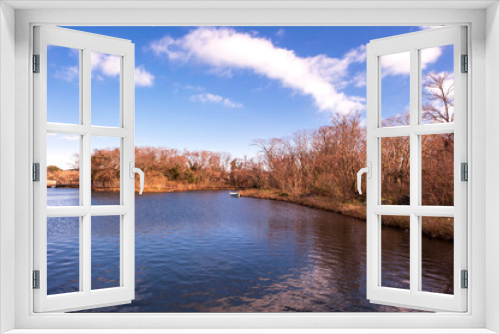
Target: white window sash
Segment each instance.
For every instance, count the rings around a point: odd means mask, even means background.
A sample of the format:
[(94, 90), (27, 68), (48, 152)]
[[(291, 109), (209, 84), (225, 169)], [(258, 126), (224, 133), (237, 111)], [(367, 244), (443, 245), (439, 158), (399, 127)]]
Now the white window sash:
[[(467, 75), (461, 72), (460, 54), (467, 54), (466, 43), (466, 27), (454, 26), (423, 31), (371, 41), (367, 47), (367, 161), (372, 165), (371, 178), (367, 180), (367, 297), (374, 303), (427, 310), (452, 311), (465, 312), (467, 308), (467, 289), (461, 289), (461, 270), (467, 270), (467, 182), (462, 182), (460, 176), (460, 164), (467, 161), (467, 91), (466, 87)], [(433, 47), (454, 44), (454, 89), (455, 95), (454, 122), (446, 124), (419, 124), (419, 115), (421, 91), (421, 70), (418, 50)], [(450, 295), (421, 291), (421, 225), (420, 220), (421, 216), (454, 217), (454, 294)], [(420, 201), (421, 191), (421, 153), (420, 134), (454, 133), (454, 207), (422, 206)], [(410, 126), (381, 128), (380, 101), (381, 70), (380, 57), (401, 52), (410, 52)], [(404, 215), (410, 217), (410, 289), (406, 290), (381, 286), (381, 215)], [(393, 205), (381, 205), (381, 164), (380, 137), (410, 136), (410, 205), (397, 206)]]
[[(134, 44), (127, 40), (113, 38), (61, 28), (39, 26), (34, 28), (34, 54), (40, 54), (40, 73), (34, 74), (34, 162), (40, 163), (40, 181), (34, 183), (34, 270), (40, 270), (40, 289), (34, 289), (34, 312), (65, 312), (128, 303), (133, 299), (135, 294), (134, 225), (134, 180), (129, 177), (129, 162), (133, 162), (135, 153), (134, 142)], [(80, 50), (80, 125), (47, 123), (47, 45), (56, 45)], [(47, 217), (80, 217), (80, 280), (79, 292), (47, 295)], [(80, 148), (80, 206), (47, 207), (46, 174), (46, 133), (59, 133), (81, 135)], [(91, 126), (91, 68), (90, 59), (92, 51), (121, 56), (120, 99), (120, 128)], [(95, 290), (91, 289), (91, 216), (120, 215), (120, 287)], [(120, 138), (120, 205), (91, 206), (91, 139), (93, 135)]]

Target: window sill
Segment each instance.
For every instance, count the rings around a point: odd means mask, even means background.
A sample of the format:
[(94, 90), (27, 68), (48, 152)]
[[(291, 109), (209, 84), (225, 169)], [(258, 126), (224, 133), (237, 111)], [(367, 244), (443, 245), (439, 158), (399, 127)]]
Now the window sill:
[(496, 333), (486, 329), (423, 329), (419, 330), (411, 329), (320, 329), (235, 329), (209, 329), (205, 330), (197, 329), (161, 329), (139, 330), (135, 329), (125, 330), (87, 330), (75, 329), (71, 330), (65, 329), (56, 329), (52, 330), (48, 329), (41, 330), (37, 329), (25, 329), (21, 330), (12, 330), (5, 333), (6, 334), (85, 334), (162, 334), (231, 334), (235, 333), (250, 334), (342, 334), (378, 334), (382, 333), (387, 334), (452, 334), (479, 334)]

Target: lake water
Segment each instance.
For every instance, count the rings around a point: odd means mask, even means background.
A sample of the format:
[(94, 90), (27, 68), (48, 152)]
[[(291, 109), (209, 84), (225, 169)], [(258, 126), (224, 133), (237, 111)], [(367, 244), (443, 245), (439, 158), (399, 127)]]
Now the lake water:
[[(179, 193), (145, 194), (136, 197), (136, 299), (130, 304), (94, 310), (90, 312), (343, 312), (408, 311), (403, 309), (371, 304), (366, 299), (366, 223), (362, 221), (323, 211), (277, 201), (230, 197), (227, 191), (198, 191)], [(48, 294), (78, 290), (78, 218), (54, 218), (48, 221)], [(119, 285), (119, 217), (92, 217), (92, 289)], [(409, 232), (383, 227), (383, 284), (387, 286), (404, 286), (408, 284)], [(425, 248), (431, 250), (425, 257), (426, 266), (433, 269), (423, 277), (423, 284), (431, 291), (450, 293), (452, 288), (453, 266), (442, 260), (452, 256), (454, 245), (450, 242), (424, 238)], [(49, 204), (75, 205), (78, 189), (48, 189)], [(118, 195), (113, 193), (93, 193), (93, 204), (114, 202)]]

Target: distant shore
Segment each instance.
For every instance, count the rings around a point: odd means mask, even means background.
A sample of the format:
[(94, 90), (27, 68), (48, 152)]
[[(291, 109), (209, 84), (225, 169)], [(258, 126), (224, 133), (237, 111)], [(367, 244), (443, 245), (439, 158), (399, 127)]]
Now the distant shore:
[(329, 197), (316, 195), (300, 196), (283, 193), (277, 190), (269, 189), (247, 189), (238, 191), (242, 197), (248, 197), (260, 199), (268, 199), (293, 203), (308, 207), (319, 209), (326, 211), (338, 213), (350, 217), (365, 220), (366, 218), (366, 206), (362, 204), (357, 205), (353, 204), (346, 205), (338, 204)]
[[(164, 187), (166, 188), (160, 187), (156, 188), (149, 187), (145, 187), (143, 193), (163, 193), (184, 192), (188, 191), (221, 190), (234, 190), (234, 187), (222, 186), (189, 186), (184, 185), (176, 187)], [(91, 191), (100, 192), (119, 192), (121, 188), (113, 187), (94, 187)], [(66, 186), (48, 187), (46, 188), (67, 189), (79, 189), (78, 185), (76, 186)], [(135, 192), (139, 192), (139, 187), (135, 188)]]
[[(344, 216), (358, 219), (366, 221), (366, 207), (365, 203), (339, 203), (330, 197), (318, 195), (302, 195), (302, 196), (284, 193), (274, 189), (237, 189), (233, 187), (220, 186), (180, 185), (176, 187), (148, 187), (144, 189), (144, 193), (169, 193), (195, 191), (204, 191), (231, 190), (239, 192), (243, 197), (281, 201), (297, 204), (303, 206), (340, 214)], [(422, 226), (422, 234), (434, 238), (446, 240), (453, 240), (453, 220), (444, 221), (437, 218), (427, 217), (425, 222)], [(398, 216), (383, 216), (382, 225), (398, 228), (404, 231), (409, 231), (409, 224), (408, 220)], [(92, 191), (103, 192), (119, 192), (119, 188), (99, 188), (92, 189)], [(134, 191), (139, 192), (138, 187)], [(68, 187), (57, 187), (60, 188), (70, 188)]]
[[(288, 202), (304, 206), (323, 210), (340, 214), (349, 217), (366, 221), (366, 204), (362, 203), (351, 203), (347, 204), (339, 203), (327, 196), (315, 195), (300, 196), (283, 193), (277, 190), (269, 189), (249, 189), (238, 191), (242, 197), (273, 200)], [(448, 219), (444, 221), (437, 218), (427, 217), (425, 223), (422, 224), (422, 234), (432, 238), (436, 238), (453, 241), (453, 221)], [(409, 220), (396, 216), (383, 216), (382, 225), (398, 228), (405, 231), (409, 231)]]

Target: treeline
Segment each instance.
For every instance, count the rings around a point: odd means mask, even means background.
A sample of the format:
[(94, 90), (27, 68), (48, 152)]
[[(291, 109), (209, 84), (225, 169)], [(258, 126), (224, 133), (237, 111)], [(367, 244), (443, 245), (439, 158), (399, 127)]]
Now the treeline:
[[(312, 131), (300, 131), (289, 137), (285, 138), (255, 141), (262, 153), (257, 162), (253, 161), (244, 182), (240, 182), (244, 187), (264, 189), (277, 189), (285, 195), (298, 195), (302, 196), (317, 195), (327, 196), (341, 203), (364, 202), (366, 196), (358, 194), (356, 177), (357, 171), (366, 165), (366, 132), (358, 113), (343, 115), (334, 115), (331, 124)], [(453, 205), (453, 157), (454, 141), (453, 134), (421, 135), (422, 205)], [(410, 197), (410, 143), (408, 137), (381, 138), (381, 170), (382, 200), (383, 204), (408, 205)], [(398, 117), (385, 120), (385, 126), (393, 125), (402, 117)]]
[(232, 162), (231, 157), (228, 153), (223, 153), (207, 151), (182, 151), (168, 148), (146, 147), (136, 147), (136, 167), (142, 169), (146, 176), (145, 187), (146, 191), (172, 191), (186, 189), (226, 189), (231, 186), (231, 166)]
[[(239, 188), (274, 189), (286, 195), (314, 195), (327, 196), (340, 203), (363, 202), (364, 196), (357, 193), (356, 172), (366, 165), (366, 130), (362, 123), (359, 113), (333, 115), (331, 124), (315, 130), (297, 132), (289, 137), (253, 141), (261, 153), (253, 159), (236, 159), (227, 153), (204, 151), (186, 151), (157, 147), (136, 147), (136, 166), (145, 172), (145, 191), (170, 191), (186, 189), (216, 189)], [(454, 139), (453, 134), (421, 135), (422, 205), (453, 205), (453, 159)], [(409, 204), (410, 180), (410, 145), (408, 137), (381, 138), (382, 203), (396, 205)], [(120, 149), (94, 150), (91, 159), (91, 179), (93, 190), (118, 190), (120, 182)], [(62, 170), (54, 166), (48, 166), (48, 180), (56, 182), (58, 187), (78, 187), (78, 170)], [(401, 121), (401, 116), (384, 121), (387, 126)]]
[[(170, 191), (192, 189), (218, 189), (230, 187), (235, 173), (231, 171), (231, 167), (237, 165), (236, 160), (231, 160), (230, 154), (205, 151), (182, 151), (159, 147), (135, 147), (135, 165), (145, 172), (145, 190), (151, 192)], [(93, 190), (118, 191), (120, 186), (120, 150), (116, 148), (93, 150), (91, 157), (91, 185)], [(47, 185), (59, 187), (79, 187), (79, 169), (62, 170), (56, 166), (47, 166)], [(79, 164), (78, 157), (75, 157), (75, 167)], [(140, 186), (137, 179), (136, 188)]]

